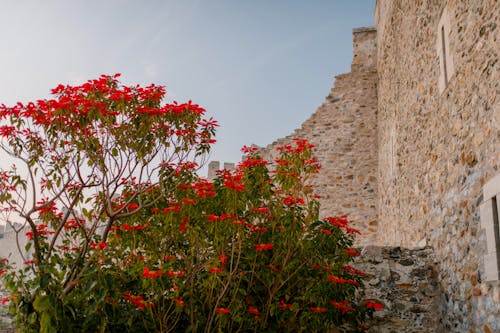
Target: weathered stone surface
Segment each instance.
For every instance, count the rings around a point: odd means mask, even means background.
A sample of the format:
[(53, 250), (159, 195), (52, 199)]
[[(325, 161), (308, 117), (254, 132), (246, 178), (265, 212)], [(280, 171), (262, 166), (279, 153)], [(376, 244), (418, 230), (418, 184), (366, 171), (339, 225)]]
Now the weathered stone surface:
[(441, 321), (442, 317), (442, 304), (437, 268), (431, 248), (414, 249), (368, 246), (361, 250), (362, 254), (354, 265), (366, 273), (365, 288), (364, 294), (360, 295), (363, 299), (377, 300), (384, 306), (384, 310), (376, 311), (372, 320), (368, 322), (369, 332), (374, 333), (378, 332), (382, 333), (391, 332), (405, 333), (444, 332)]
[[(378, 93), (378, 138), (379, 142), (378, 191), (379, 230), (377, 244), (412, 247), (422, 240), (434, 248), (444, 300), (444, 332), (483, 332), (486, 324), (494, 332), (500, 332), (500, 303), (493, 300), (500, 287), (499, 281), (484, 283), (483, 256), (485, 252), (485, 236), (479, 225), (479, 206), (483, 184), (500, 172), (500, 103), (498, 93), (500, 89), (499, 37), (500, 2), (487, 0), (462, 0), (458, 1), (422, 0), (412, 1), (395, 0), (391, 1), (378, 1), (376, 6)], [(454, 64), (454, 72), (443, 92), (439, 94), (438, 83), (440, 64), (436, 46), (439, 36), (437, 26), (446, 4), (450, 23), (449, 52)]]

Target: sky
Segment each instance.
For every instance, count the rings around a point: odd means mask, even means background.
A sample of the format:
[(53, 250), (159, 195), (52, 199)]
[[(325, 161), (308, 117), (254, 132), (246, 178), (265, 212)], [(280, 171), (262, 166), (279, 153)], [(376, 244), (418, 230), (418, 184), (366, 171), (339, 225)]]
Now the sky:
[(291, 133), (318, 108), (330, 91), (336, 75), (349, 72), (352, 58), (352, 28), (373, 25), (374, 0), (292, 0), (97, 0), (3, 0), (0, 9), (0, 102), (7, 105), (50, 97), (49, 90), (60, 84), (79, 84), (104, 74), (122, 73), (121, 81), (125, 84), (157, 84), (165, 86), (169, 100), (185, 101), (191, 100), (205, 108), (220, 124), (210, 160), (236, 162), (241, 159), (240, 148), (244, 145), (255, 144), (263, 146)]

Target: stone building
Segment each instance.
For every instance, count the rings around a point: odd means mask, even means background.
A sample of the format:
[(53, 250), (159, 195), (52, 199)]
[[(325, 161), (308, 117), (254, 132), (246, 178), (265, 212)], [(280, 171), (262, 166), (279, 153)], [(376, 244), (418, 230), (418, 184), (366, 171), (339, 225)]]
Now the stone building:
[(371, 330), (385, 332), (500, 332), (500, 241), (498, 215), (500, 208), (500, 65), (498, 56), (500, 48), (500, 2), (496, 0), (377, 0), (375, 8), (375, 28), (353, 29), (353, 44), (354, 56), (350, 73), (336, 76), (334, 86), (319, 109), (293, 133), (263, 148), (264, 155), (272, 159), (275, 146), (289, 143), (293, 137), (305, 138), (316, 145), (316, 155), (324, 167), (313, 183), (322, 198), (323, 215), (348, 214), (354, 226), (364, 231), (357, 244), (361, 247), (371, 244), (379, 247), (366, 247), (367, 257), (361, 265), (373, 273), (367, 292), (382, 299), (387, 308)]
[[(353, 59), (350, 73), (337, 76), (333, 87), (323, 103), (311, 117), (289, 136), (279, 139), (261, 150), (266, 157), (273, 158), (276, 146), (289, 143), (294, 137), (306, 138), (316, 146), (316, 156), (324, 167), (312, 183), (322, 197), (322, 216), (348, 214), (354, 227), (364, 231), (357, 241), (363, 255), (358, 265), (368, 273), (366, 296), (381, 300), (386, 309), (376, 313), (369, 332), (500, 332), (500, 236), (499, 225), (500, 197), (500, 64), (498, 55), (500, 50), (500, 0), (377, 0), (374, 12), (376, 27), (353, 29)], [(220, 166), (215, 163), (208, 167), (212, 173)]]

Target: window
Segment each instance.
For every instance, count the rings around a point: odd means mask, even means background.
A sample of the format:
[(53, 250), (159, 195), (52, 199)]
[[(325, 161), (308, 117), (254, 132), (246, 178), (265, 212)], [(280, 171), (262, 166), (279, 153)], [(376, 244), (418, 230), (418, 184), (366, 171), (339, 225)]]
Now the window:
[(438, 83), (439, 91), (441, 93), (448, 87), (448, 83), (454, 72), (454, 68), (453, 61), (451, 54), (450, 45), (450, 22), (448, 12), (445, 6), (438, 25), (436, 46), (439, 59), (440, 67), (440, 71)]
[(486, 253), (484, 257), (485, 279), (487, 281), (493, 281), (500, 280), (500, 232), (499, 223), (500, 201), (500, 173), (484, 185), (483, 190), (483, 197), (484, 201), (480, 204), (480, 211), (481, 227), (485, 230), (486, 238)]

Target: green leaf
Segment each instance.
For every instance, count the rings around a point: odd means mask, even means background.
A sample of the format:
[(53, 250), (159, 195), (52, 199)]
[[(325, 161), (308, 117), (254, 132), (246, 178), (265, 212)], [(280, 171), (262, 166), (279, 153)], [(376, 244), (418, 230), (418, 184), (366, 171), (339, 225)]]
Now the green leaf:
[(50, 307), (51, 306), (50, 302), (50, 298), (46, 295), (38, 295), (33, 303), (33, 306), (37, 312), (42, 312), (47, 311)]

